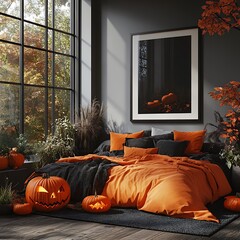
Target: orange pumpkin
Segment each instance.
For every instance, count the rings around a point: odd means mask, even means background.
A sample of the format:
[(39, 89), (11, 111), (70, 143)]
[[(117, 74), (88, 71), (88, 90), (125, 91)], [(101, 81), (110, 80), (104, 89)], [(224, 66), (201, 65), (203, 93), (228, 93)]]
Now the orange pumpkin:
[(93, 212), (97, 213), (100, 212), (104, 212), (108, 211), (111, 207), (111, 202), (108, 197), (102, 195), (98, 195), (96, 194), (94, 195), (90, 195), (84, 198), (82, 202), (82, 207), (85, 211), (89, 212)]
[(12, 149), (9, 154), (9, 159), (8, 163), (10, 168), (12, 168), (16, 169), (23, 165), (25, 158), (23, 154), (19, 153), (17, 153), (16, 149)]
[(28, 184), (27, 185), (25, 194), (26, 200), (29, 203), (33, 204), (33, 209), (34, 207), (37, 211), (41, 211), (48, 212), (58, 210), (66, 206), (69, 202), (71, 193), (69, 184), (62, 178), (55, 176), (51, 176), (50, 178), (48, 174), (43, 174), (43, 176), (36, 177), (30, 180)]
[(226, 198), (225, 196), (224, 207), (227, 209), (232, 211), (236, 211), (239, 212), (240, 210), (240, 198), (236, 196), (227, 196)]
[(26, 215), (32, 213), (32, 205), (29, 203), (16, 203), (14, 204), (13, 205), (13, 211), (15, 214), (22, 215)]
[(4, 170), (4, 169), (8, 168), (8, 158), (5, 156), (0, 156), (0, 170)]

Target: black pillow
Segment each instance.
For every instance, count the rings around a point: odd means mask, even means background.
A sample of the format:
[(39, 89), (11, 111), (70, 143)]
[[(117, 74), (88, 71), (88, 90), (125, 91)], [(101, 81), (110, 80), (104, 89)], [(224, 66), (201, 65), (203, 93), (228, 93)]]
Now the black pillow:
[(225, 144), (223, 143), (211, 143), (205, 142), (202, 147), (201, 152), (213, 154), (219, 154), (222, 149), (224, 148)]
[(173, 132), (169, 133), (160, 135), (151, 136), (151, 137), (154, 141), (154, 143), (155, 143), (160, 140), (174, 140), (174, 136)]
[(160, 140), (155, 143), (155, 147), (159, 148), (158, 149), (158, 154), (172, 156), (182, 156), (186, 155), (184, 153), (186, 149), (189, 142), (190, 141), (182, 141), (164, 140)]
[(152, 138), (150, 137), (144, 137), (142, 138), (126, 138), (125, 145), (126, 146), (130, 147), (147, 148), (152, 148), (154, 147), (154, 143)]
[(110, 140), (106, 140), (102, 142), (94, 151), (94, 153), (99, 153), (103, 152), (110, 151)]

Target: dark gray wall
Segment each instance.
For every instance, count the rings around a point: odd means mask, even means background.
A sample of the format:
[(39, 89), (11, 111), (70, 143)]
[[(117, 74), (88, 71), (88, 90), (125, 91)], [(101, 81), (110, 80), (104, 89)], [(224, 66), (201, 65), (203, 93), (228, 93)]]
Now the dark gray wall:
[[(93, 43), (93, 57), (95, 60), (93, 67), (93, 93), (102, 100), (107, 112), (107, 118), (116, 122), (122, 127), (124, 131), (133, 131), (141, 129), (148, 129), (153, 126), (165, 129), (192, 130), (202, 129), (206, 123), (210, 122), (214, 123), (214, 110), (224, 113), (226, 109), (220, 108), (218, 103), (210, 97), (208, 93), (216, 86), (223, 85), (231, 80), (235, 80), (239, 81), (240, 71), (240, 32), (236, 30), (232, 30), (228, 33), (222, 36), (203, 36), (202, 39), (202, 66), (203, 96), (203, 123), (153, 123), (143, 124), (130, 122), (130, 102), (131, 62), (131, 34), (138, 33), (192, 27), (196, 27), (202, 11), (201, 7), (205, 1), (183, 0), (104, 0), (101, 1), (95, 1), (94, 6), (93, 31), (96, 30), (98, 34), (94, 34)], [(94, 87), (94, 82), (97, 83), (96, 87)]]

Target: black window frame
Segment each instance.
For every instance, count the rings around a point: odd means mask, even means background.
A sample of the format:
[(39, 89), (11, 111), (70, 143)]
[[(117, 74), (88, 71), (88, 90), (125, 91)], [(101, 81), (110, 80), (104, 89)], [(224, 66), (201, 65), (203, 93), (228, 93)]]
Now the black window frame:
[[(80, 60), (80, 32), (81, 6), (78, 0), (71, 0), (71, 9), (70, 32), (68, 32), (54, 28), (55, 23), (54, 14), (55, 0), (53, 0), (52, 13), (52, 27), (48, 26), (48, 0), (45, 0), (45, 25), (41, 24), (24, 19), (24, 0), (20, 0), (20, 15), (19, 17), (0, 12), (0, 15), (19, 20), (20, 24), (20, 37), (19, 42), (15, 42), (3, 39), (0, 38), (0, 42), (16, 45), (20, 47), (19, 72), (20, 77), (19, 82), (11, 82), (0, 79), (0, 84), (11, 84), (20, 86), (19, 119), (19, 133), (24, 133), (24, 90), (26, 86), (45, 88), (45, 108), (44, 131), (45, 136), (47, 136), (49, 132), (54, 131), (54, 128), (50, 129), (48, 122), (49, 115), (48, 114), (48, 91), (52, 89), (52, 102), (51, 113), (52, 124), (54, 127), (55, 115), (55, 105), (54, 96), (55, 90), (65, 90), (70, 91), (70, 119), (73, 123), (76, 117), (79, 113), (80, 101), (80, 78), (81, 72), (79, 58)], [(45, 53), (45, 84), (28, 84), (24, 82), (24, 48), (30, 48), (42, 51)], [(55, 76), (54, 66), (55, 60), (54, 58), (55, 54), (70, 57), (71, 61), (70, 78), (70, 87), (63, 87), (55, 86), (53, 81), (50, 87), (48, 84), (48, 78), (49, 74), (48, 69), (48, 55), (49, 53), (53, 54), (52, 68), (51, 75), (54, 82)], [(45, 46), (41, 48), (34, 46), (26, 45), (24, 42), (24, 23), (29, 23), (41, 27), (45, 29)], [(70, 47), (71, 49), (69, 54), (55, 51), (54, 46), (54, 35), (56, 31), (70, 36)], [(52, 30), (52, 49), (48, 49), (48, 42), (49, 30)]]

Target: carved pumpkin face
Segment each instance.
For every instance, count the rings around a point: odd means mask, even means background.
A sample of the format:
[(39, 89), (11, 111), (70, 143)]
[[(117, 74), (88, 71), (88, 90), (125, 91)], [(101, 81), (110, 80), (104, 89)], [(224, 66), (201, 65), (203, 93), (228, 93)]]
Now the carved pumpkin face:
[(43, 177), (36, 177), (30, 180), (26, 188), (26, 201), (32, 204), (34, 208), (38, 211), (43, 211), (47, 212), (57, 210), (62, 208), (67, 205), (70, 199), (70, 188), (68, 183), (62, 178), (55, 176), (47, 177), (49, 176), (43, 175)]
[(240, 198), (236, 196), (227, 196), (225, 199), (224, 203), (224, 207), (228, 209), (228, 210), (235, 211), (239, 212), (240, 210)]
[(90, 212), (104, 212), (108, 211), (111, 207), (111, 203), (109, 199), (105, 196), (101, 195), (91, 195), (86, 197), (85, 197), (82, 202), (82, 207), (85, 211)]

